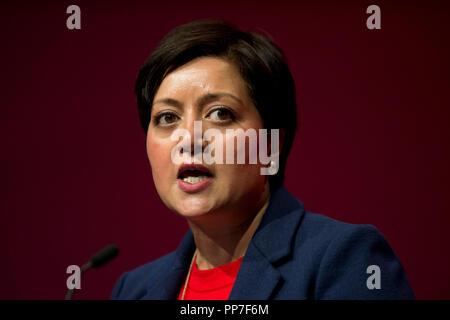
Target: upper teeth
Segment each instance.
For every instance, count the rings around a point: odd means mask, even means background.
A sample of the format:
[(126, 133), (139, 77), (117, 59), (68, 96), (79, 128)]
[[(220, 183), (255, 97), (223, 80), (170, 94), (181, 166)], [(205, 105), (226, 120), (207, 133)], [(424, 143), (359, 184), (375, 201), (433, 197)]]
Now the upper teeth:
[(207, 178), (207, 176), (201, 176), (195, 177), (190, 176), (183, 178), (183, 181), (191, 183), (196, 183), (203, 180)]

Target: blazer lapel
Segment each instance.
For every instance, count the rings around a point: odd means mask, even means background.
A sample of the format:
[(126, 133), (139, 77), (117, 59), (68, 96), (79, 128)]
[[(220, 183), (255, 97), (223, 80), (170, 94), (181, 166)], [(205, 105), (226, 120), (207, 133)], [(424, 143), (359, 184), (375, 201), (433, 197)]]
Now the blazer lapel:
[(274, 268), (270, 262), (251, 244), (250, 244), (240, 268), (238, 275), (229, 297), (229, 300), (265, 300), (269, 299), (272, 293), (282, 279), (278, 270)]
[(141, 299), (144, 300), (171, 300), (176, 299), (179, 289), (184, 279), (185, 274), (185, 270), (181, 269), (171, 269), (165, 276), (160, 279), (157, 284), (151, 287), (147, 292)]
[(303, 204), (286, 190), (283, 186), (273, 193), (267, 210), (264, 215), (262, 220), (250, 243), (243, 260), (232, 290), (229, 299), (234, 300), (246, 299), (247, 300), (264, 300), (272, 298), (278, 286), (283, 285), (283, 278), (279, 271), (274, 265), (278, 266), (282, 264), (282, 259), (289, 256), (292, 252), (296, 232), (304, 214)]
[(166, 274), (155, 283), (150, 283), (146, 294), (140, 299), (147, 300), (173, 300), (177, 299), (180, 289), (185, 279), (195, 248), (195, 243), (193, 237), (192, 232), (188, 231), (178, 248), (174, 253), (172, 261), (168, 263), (169, 267)]

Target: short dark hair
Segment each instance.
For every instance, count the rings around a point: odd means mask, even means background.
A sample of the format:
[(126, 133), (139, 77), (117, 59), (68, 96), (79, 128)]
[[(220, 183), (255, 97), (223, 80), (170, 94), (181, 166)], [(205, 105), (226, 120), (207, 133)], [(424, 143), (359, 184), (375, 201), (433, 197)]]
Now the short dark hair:
[(272, 191), (281, 186), (284, 180), (284, 171), (288, 155), (291, 149), (297, 127), (297, 112), (295, 86), (293, 78), (287, 65), (285, 55), (269, 36), (254, 32), (243, 32), (231, 24), (222, 20), (212, 19), (194, 21), (176, 27), (165, 36), (143, 65), (138, 75), (135, 86), (140, 122), (146, 134), (150, 121), (151, 109), (155, 95), (166, 74), (190, 61), (200, 57), (213, 56), (224, 58), (234, 64), (238, 69), (247, 86), (249, 94), (263, 121), (264, 129), (282, 129), (283, 143), (280, 154), (278, 174), (269, 177), (270, 187)]

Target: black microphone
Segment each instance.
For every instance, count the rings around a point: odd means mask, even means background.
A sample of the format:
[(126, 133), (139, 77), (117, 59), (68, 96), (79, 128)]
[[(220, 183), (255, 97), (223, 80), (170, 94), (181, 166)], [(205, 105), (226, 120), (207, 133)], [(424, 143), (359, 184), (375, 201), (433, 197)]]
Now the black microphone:
[[(90, 260), (80, 268), (80, 274), (92, 268), (98, 268), (104, 265), (117, 256), (119, 252), (117, 245), (111, 244), (98, 252), (92, 256)], [(74, 289), (68, 289), (65, 300), (71, 300), (73, 293)]]

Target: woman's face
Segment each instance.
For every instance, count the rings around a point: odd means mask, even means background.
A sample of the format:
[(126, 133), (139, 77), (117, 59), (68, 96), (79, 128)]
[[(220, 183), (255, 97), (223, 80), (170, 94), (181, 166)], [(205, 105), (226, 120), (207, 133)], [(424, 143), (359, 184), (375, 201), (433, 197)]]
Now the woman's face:
[[(261, 203), (263, 195), (267, 195), (268, 185), (267, 176), (260, 174), (261, 164), (248, 164), (248, 147), (245, 164), (225, 164), (226, 144), (225, 133), (227, 129), (241, 129), (245, 131), (250, 128), (255, 129), (257, 133), (263, 127), (262, 120), (248, 93), (246, 85), (235, 66), (227, 60), (215, 57), (202, 57), (191, 61), (166, 75), (154, 97), (147, 137), (147, 151), (157, 192), (163, 201), (170, 209), (187, 218), (195, 219), (207, 215), (233, 212), (239, 214), (246, 212), (253, 214), (257, 205)], [(206, 174), (191, 171), (187, 171), (180, 176), (179, 171), (181, 165), (172, 161), (171, 153), (180, 141), (172, 141), (171, 136), (176, 129), (186, 129), (192, 137), (192, 151), (194, 142), (194, 121), (201, 121), (203, 131), (213, 128), (223, 133), (224, 141), (223, 155), (224, 159), (223, 164), (206, 164), (203, 160), (202, 165), (210, 172)], [(183, 163), (194, 163), (194, 151), (186, 157)], [(187, 178), (188, 176), (206, 176), (207, 182), (201, 180), (205, 178)], [(210, 142), (199, 141), (203, 148)], [(229, 138), (234, 140), (234, 151), (236, 151), (237, 139)]]

